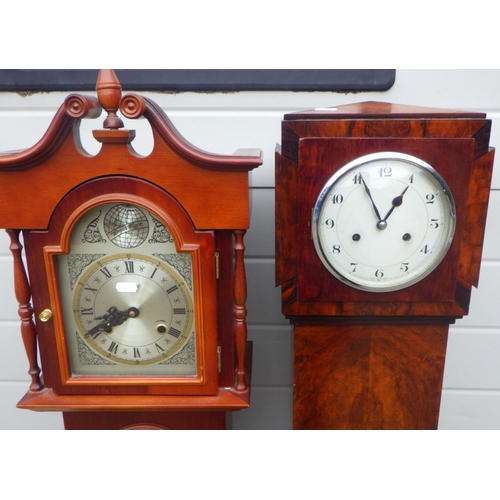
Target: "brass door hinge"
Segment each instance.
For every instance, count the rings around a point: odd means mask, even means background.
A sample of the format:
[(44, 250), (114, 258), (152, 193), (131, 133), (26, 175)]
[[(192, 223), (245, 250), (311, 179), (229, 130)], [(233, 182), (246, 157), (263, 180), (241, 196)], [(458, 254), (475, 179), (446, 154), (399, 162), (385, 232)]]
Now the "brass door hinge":
[(220, 373), (222, 368), (221, 353), (221, 346), (218, 346), (217, 349), (217, 360), (218, 372)]
[(219, 279), (219, 253), (217, 252), (215, 252), (215, 269), (216, 279)]

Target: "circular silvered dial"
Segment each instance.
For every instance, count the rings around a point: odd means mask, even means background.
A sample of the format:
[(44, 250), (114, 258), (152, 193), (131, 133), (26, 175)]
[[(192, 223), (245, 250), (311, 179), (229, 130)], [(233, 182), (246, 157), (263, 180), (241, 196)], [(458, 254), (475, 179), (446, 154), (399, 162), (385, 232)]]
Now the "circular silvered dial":
[(364, 156), (347, 164), (332, 176), (321, 191), (314, 208), (312, 219), (312, 236), (318, 256), (329, 271), (345, 283), (355, 288), (373, 292), (385, 292), (405, 288), (421, 280), (435, 269), (445, 256), (452, 242), (456, 219), (454, 201), (448, 186), (436, 170), (424, 161), (409, 155), (391, 152), (384, 152)]
[(144, 255), (127, 254), (129, 255), (115, 255), (98, 261), (87, 270), (75, 288), (74, 297), (74, 309), (75, 319), (86, 343), (102, 355), (117, 362), (125, 363), (144, 364), (156, 362), (178, 351), (186, 342), (191, 330), (193, 319), (193, 306), (191, 302), (189, 291), (180, 276), (172, 269)]

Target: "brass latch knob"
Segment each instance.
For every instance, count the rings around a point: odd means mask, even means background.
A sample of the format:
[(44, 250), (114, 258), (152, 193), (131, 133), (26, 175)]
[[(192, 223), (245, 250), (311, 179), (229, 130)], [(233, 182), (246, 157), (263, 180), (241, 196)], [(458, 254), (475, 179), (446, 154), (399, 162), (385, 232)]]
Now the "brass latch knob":
[(39, 315), (39, 319), (43, 322), (47, 322), (51, 319), (53, 315), (51, 310), (49, 309), (44, 309)]

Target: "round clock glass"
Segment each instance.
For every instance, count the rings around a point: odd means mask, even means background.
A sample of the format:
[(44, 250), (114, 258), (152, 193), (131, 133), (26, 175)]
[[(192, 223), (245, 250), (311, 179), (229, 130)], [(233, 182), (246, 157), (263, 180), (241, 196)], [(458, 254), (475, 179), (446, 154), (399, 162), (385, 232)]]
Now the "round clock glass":
[(153, 214), (139, 206), (123, 203), (109, 203), (92, 208), (79, 219), (72, 231), (69, 254), (57, 256), (58, 270), (69, 360), (73, 375), (197, 375), (191, 254), (177, 253), (174, 241), (167, 227)]
[(347, 164), (333, 175), (324, 186), (315, 204), (312, 219), (312, 236), (318, 256), (329, 271), (343, 282), (355, 288), (372, 292), (387, 292), (405, 288), (421, 280), (432, 272), (444, 258), (451, 244), (455, 230), (456, 214), (452, 195), (445, 181), (433, 167), (416, 157), (394, 152), (381, 152), (361, 157)]

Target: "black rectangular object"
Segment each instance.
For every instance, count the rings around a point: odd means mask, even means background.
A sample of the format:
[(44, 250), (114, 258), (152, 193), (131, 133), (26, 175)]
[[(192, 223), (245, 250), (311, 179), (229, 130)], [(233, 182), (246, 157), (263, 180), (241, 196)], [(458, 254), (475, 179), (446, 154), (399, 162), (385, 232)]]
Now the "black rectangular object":
[[(395, 80), (395, 69), (319, 69), (315, 70), (295, 69), (240, 69), (236, 70), (216, 69), (205, 70), (195, 69), (160, 69), (148, 70), (125, 69), (115, 71), (124, 91), (171, 91), (175, 92), (190, 91), (206, 92), (211, 91), (279, 90), (292, 91), (382, 91), (391, 88)], [(0, 91), (79, 91), (94, 90), (97, 78), (98, 70), (87, 69), (81, 70), (21, 70), (5, 69), (0, 71)]]

